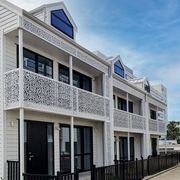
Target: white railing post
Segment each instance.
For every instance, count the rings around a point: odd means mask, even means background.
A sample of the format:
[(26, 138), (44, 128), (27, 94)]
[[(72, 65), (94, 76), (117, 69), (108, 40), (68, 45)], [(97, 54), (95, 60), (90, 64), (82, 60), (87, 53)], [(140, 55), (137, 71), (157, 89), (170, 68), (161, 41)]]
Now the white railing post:
[(23, 30), (21, 29), (18, 30), (19, 40), (19, 71), (19, 95), (20, 111), (19, 109), (20, 117), (20, 148), (20, 180), (23, 180), (24, 166), (24, 111), (23, 107), (24, 97), (24, 90), (23, 73)]
[(24, 109), (22, 108), (20, 108), (19, 113), (20, 119), (19, 117), (20, 125), (20, 137), (19, 135), (20, 139), (20, 180), (23, 180), (24, 166)]
[(18, 30), (19, 38), (19, 101), (21, 109), (23, 107), (24, 97), (24, 93), (23, 89), (24, 89), (23, 72), (23, 30), (21, 29)]
[(130, 160), (130, 132), (128, 132), (128, 138), (127, 136), (128, 140), (128, 160)]
[(74, 173), (74, 118), (75, 117), (71, 116), (70, 121), (71, 121), (70, 124), (71, 138), (71, 173)]

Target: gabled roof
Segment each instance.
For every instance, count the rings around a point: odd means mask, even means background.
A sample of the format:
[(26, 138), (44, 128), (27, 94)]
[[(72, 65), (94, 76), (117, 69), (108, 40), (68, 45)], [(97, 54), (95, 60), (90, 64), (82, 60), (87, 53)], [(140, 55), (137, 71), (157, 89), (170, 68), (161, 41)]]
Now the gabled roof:
[(57, 2), (55, 3), (45, 4), (38, 7), (30, 11), (29, 13), (34, 14), (39, 12), (42, 11), (42, 10), (47, 8), (48, 10), (48, 8), (52, 9), (53, 8), (54, 10), (63, 9), (68, 18), (70, 22), (73, 26), (76, 32), (78, 31), (78, 29), (73, 19), (65, 5), (64, 2)]
[(0, 6), (4, 6), (2, 7), (6, 8), (12, 12), (20, 16), (22, 16), (23, 12), (23, 9), (22, 9), (8, 1), (4, 0), (0, 0)]

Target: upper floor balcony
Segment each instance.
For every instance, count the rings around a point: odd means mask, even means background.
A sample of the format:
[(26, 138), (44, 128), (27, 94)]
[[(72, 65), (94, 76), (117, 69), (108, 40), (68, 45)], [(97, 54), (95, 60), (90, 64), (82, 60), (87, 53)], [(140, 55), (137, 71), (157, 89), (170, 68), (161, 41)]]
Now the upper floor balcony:
[(149, 119), (149, 130), (151, 134), (155, 134), (164, 135), (166, 134), (166, 131), (167, 121), (161, 120)]
[(131, 113), (117, 109), (114, 109), (114, 125), (115, 130), (129, 131), (132, 132), (144, 132), (146, 129), (146, 120), (144, 116), (143, 118), (143, 116)]
[[(71, 115), (76, 116), (81, 118), (85, 118), (104, 121), (105, 119), (109, 119), (110, 109), (110, 105), (109, 98), (81, 89), (47, 77), (41, 75), (24, 69), (22, 75), (20, 70), (21, 69), (15, 69), (10, 71), (9, 71), (4, 74), (5, 91), (5, 97), (4, 101), (6, 110), (22, 107), (33, 110), (46, 112), (65, 115)], [(21, 81), (21, 76), (23, 77)]]

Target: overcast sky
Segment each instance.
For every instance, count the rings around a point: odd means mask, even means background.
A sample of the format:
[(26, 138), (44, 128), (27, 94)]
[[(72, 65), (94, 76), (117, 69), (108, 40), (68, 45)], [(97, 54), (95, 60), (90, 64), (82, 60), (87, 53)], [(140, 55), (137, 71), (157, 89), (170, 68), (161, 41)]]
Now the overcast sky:
[[(89, 49), (93, 51), (98, 49), (108, 56), (120, 55), (124, 63), (134, 70), (134, 73), (139, 76), (147, 76), (152, 83), (162, 83), (167, 87), (168, 93), (168, 102), (169, 120), (180, 120), (180, 2), (177, 0), (139, 0), (135, 1), (129, 0), (119, 0), (115, 1), (109, 0), (64, 0), (65, 3), (69, 11), (78, 27), (78, 31), (77, 42)], [(57, 0), (8, 0), (11, 2), (28, 11), (45, 3), (57, 2)]]

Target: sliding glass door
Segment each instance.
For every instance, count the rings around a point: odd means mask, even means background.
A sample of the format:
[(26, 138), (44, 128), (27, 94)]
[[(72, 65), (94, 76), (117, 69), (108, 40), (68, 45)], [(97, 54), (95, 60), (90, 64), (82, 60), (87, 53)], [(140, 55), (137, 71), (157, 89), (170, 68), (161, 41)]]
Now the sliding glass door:
[[(91, 127), (77, 126), (75, 126), (74, 129), (74, 166), (75, 170), (82, 171), (86, 171), (91, 169), (93, 162), (93, 156), (92, 129)], [(70, 126), (68, 125), (60, 125), (61, 130), (60, 137), (60, 156), (61, 172), (70, 172), (71, 162), (71, 149), (70, 142), (71, 144), (70, 137)]]

